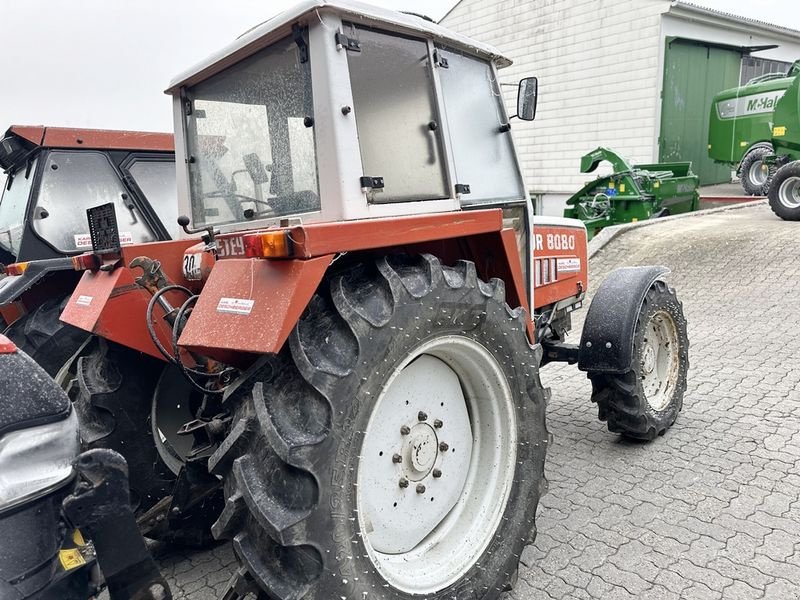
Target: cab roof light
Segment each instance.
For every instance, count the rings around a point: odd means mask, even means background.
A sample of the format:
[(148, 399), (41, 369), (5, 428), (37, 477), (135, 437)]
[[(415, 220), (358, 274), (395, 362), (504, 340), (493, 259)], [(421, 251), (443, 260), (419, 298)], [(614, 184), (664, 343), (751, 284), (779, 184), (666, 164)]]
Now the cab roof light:
[(5, 267), (5, 273), (10, 276), (18, 276), (23, 275), (29, 266), (28, 262), (11, 263)]
[(245, 256), (251, 258), (287, 258), (292, 256), (293, 252), (293, 245), (289, 231), (285, 230), (279, 230), (275, 231), (260, 232), (244, 236), (244, 242)]

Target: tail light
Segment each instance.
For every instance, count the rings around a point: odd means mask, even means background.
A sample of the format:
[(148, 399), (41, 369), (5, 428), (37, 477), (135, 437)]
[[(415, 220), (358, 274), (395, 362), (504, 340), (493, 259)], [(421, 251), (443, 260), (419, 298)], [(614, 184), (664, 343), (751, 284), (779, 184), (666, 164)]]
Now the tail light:
[(73, 257), (72, 258), (73, 267), (76, 271), (91, 270), (98, 270), (100, 267), (100, 258), (94, 254), (89, 253)]
[(245, 256), (251, 258), (286, 258), (291, 256), (293, 251), (293, 246), (289, 231), (283, 230), (260, 232), (244, 236), (244, 244)]
[(22, 262), (18, 263), (14, 263), (10, 264), (5, 267), (5, 273), (10, 276), (16, 276), (23, 275), (30, 263), (27, 262)]

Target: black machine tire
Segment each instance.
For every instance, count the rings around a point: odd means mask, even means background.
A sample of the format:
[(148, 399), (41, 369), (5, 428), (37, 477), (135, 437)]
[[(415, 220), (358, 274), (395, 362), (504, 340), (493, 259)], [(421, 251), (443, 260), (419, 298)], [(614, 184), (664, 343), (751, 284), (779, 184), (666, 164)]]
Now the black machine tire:
[(771, 165), (762, 177), (757, 174), (762, 167), (764, 157), (774, 153), (771, 144), (758, 144), (751, 148), (743, 158), (739, 166), (739, 173), (742, 186), (747, 195), (756, 196), (766, 196), (771, 184), (771, 180), (776, 171)]
[[(177, 477), (160, 457), (153, 437), (154, 431), (150, 423), (154, 391), (164, 369), (164, 362), (102, 338), (93, 338), (77, 359), (76, 368), (76, 385), (71, 386), (71, 395), (78, 414), (82, 441), (87, 449), (106, 448), (119, 452), (127, 460), (132, 507), (138, 518), (174, 492)], [(147, 535), (162, 540), (201, 547), (211, 541), (210, 525), (216, 515), (206, 514), (207, 505), (200, 504), (181, 518), (179, 526), (147, 528)]]
[(145, 511), (170, 493), (176, 477), (159, 458), (149, 424), (152, 397), (163, 365), (157, 360), (102, 338), (95, 338), (78, 359), (76, 395), (72, 400), (78, 412), (82, 440), (88, 448), (108, 448), (121, 453), (128, 463), (132, 506), (136, 512)]
[(64, 298), (46, 301), (31, 312), (23, 316), (7, 328), (5, 335), (46, 370), (50, 376), (54, 377), (65, 363), (76, 353), (89, 336), (89, 333), (60, 321), (59, 317), (70, 296)]
[(782, 166), (775, 174), (772, 179), (769, 192), (769, 203), (773, 212), (783, 220), (792, 221), (800, 221), (800, 161), (795, 161)]
[[(494, 403), (510, 406), (517, 452), (510, 471), (513, 478), (504, 504), (494, 497), (499, 519), (474, 563), (469, 559), (457, 578), (443, 589), (421, 592), (428, 599), (461, 598), (494, 599), (515, 583), (521, 551), (535, 538), (535, 511), (545, 487), (544, 460), (548, 437), (545, 422), (546, 391), (541, 386), (538, 373), (541, 350), (530, 346), (525, 335), (524, 312), (507, 307), (503, 282), (496, 279), (487, 284), (477, 279), (474, 263), (461, 261), (454, 267), (443, 267), (435, 257), (424, 255), (417, 258), (389, 256), (327, 276), (278, 356), (266, 357), (231, 398), (235, 412), (229, 434), (209, 461), (211, 471), (225, 478), (226, 505), (213, 529), (216, 538), (232, 538), (235, 551), (253, 581), (271, 598), (307, 600), (373, 597), (392, 600), (422, 597), (395, 586), (379, 572), (370, 556), (371, 541), (357, 518), (359, 466), (367, 460), (361, 456), (384, 391), (391, 389), (392, 376), (429, 354), (420, 354), (428, 345), (459, 338), (466, 345), (479, 344), (496, 362), (514, 400)], [(446, 430), (451, 413), (444, 416)], [(493, 405), (487, 394), (484, 404)]]
[[(682, 408), (689, 366), (687, 325), (682, 306), (675, 293), (663, 280), (656, 280), (647, 292), (638, 315), (634, 336), (633, 359), (630, 370), (621, 374), (589, 373), (592, 384), (592, 401), (598, 405), (599, 420), (607, 422), (609, 431), (640, 440), (650, 440), (665, 433), (674, 423)], [(648, 346), (648, 329), (657, 319), (671, 319), (678, 348), (674, 355), (668, 354), (676, 364), (668, 371), (671, 375), (665, 383), (669, 392), (657, 406), (652, 406), (643, 383), (645, 375)]]

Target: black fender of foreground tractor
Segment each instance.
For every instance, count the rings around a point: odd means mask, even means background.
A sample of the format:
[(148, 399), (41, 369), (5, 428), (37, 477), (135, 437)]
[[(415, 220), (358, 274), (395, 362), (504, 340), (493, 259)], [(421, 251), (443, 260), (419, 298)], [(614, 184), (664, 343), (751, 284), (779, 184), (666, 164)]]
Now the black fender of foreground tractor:
[(71, 491), (75, 478), (69, 463), (79, 452), (77, 422), (68, 397), (39, 366), (4, 337), (0, 335), (0, 439), (2, 443), (0, 454), (0, 469), (4, 474), (5, 485), (0, 492), (0, 597), (4, 600), (18, 600), (33, 598), (69, 600), (86, 597), (88, 578), (86, 568), (78, 567), (65, 571), (59, 558), (66, 536), (67, 528), (61, 514), (61, 502)]
[[(172, 597), (168, 584), (161, 575), (139, 532), (130, 501), (127, 464), (122, 456), (110, 450), (96, 449), (79, 454), (80, 446), (77, 415), (67, 395), (42, 368), (4, 336), (0, 334), (0, 472), (4, 474), (0, 495), (0, 600), (87, 600), (95, 597), (101, 586), (106, 585), (111, 600), (168, 600)], [(98, 563), (102, 572), (103, 584), (95, 567)], [(83, 539), (88, 533), (91, 545)]]
[(583, 328), (580, 345), (578, 364), (578, 369), (591, 373), (624, 373), (630, 369), (633, 361), (634, 339), (638, 316), (646, 295), (655, 282), (670, 272), (668, 268), (662, 266), (623, 267), (610, 273), (602, 283), (592, 299)]

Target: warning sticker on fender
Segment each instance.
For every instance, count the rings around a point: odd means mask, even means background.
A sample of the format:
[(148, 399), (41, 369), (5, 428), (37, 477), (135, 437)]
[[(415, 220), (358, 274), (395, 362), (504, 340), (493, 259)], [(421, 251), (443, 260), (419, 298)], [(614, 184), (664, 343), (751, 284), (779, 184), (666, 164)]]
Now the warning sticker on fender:
[(254, 300), (231, 298), (226, 298), (224, 297), (219, 300), (217, 308), (217, 312), (244, 315), (249, 315), (251, 312), (254, 305)]
[(80, 295), (76, 301), (75, 303), (78, 305), (85, 306), (89, 306), (94, 298), (92, 296)]
[(557, 258), (557, 271), (560, 273), (575, 272), (579, 272), (581, 268), (581, 262), (579, 258)]

